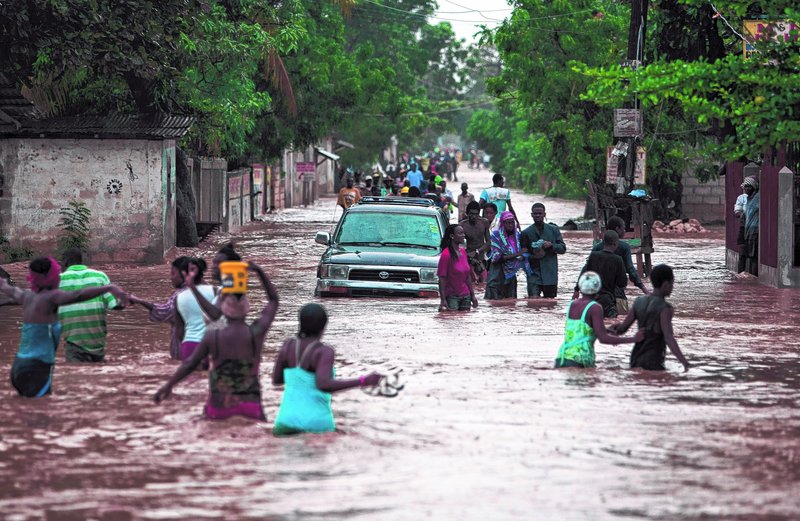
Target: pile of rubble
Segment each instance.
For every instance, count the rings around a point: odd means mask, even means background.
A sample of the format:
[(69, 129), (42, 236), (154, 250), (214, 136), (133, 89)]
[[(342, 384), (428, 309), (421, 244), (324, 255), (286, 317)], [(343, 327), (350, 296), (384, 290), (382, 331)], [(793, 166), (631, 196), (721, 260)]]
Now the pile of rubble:
[(676, 219), (666, 224), (657, 220), (653, 222), (652, 229), (653, 231), (663, 233), (701, 233), (706, 231), (706, 230), (697, 219)]

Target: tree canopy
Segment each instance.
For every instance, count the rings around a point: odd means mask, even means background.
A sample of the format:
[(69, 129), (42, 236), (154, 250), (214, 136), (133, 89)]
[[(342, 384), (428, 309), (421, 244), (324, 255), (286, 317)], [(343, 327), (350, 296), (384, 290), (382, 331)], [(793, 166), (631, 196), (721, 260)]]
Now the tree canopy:
[(495, 166), (517, 183), (529, 189), (543, 187), (553, 194), (573, 196), (583, 192), (583, 179), (599, 177), (604, 167), (604, 152), (611, 139), (611, 111), (581, 97), (588, 83), (587, 79), (569, 66), (573, 61), (600, 66), (622, 60), (627, 43), (628, 10), (624, 5), (593, 0), (574, 0), (555, 3), (541, 0), (515, 1), (513, 14), (492, 33), (485, 33), (486, 41), (496, 46), (502, 61), (502, 73), (488, 80), (488, 90), (498, 98), (496, 110), (474, 113), (467, 134), (491, 153)]
[[(496, 96), (496, 107), (472, 115), (467, 135), (492, 154), (495, 167), (523, 188), (544, 190), (553, 195), (583, 195), (583, 179), (604, 179), (606, 146), (614, 145), (611, 109), (639, 102), (643, 108), (645, 126), (641, 145), (647, 149), (648, 185), (664, 204), (667, 217), (680, 216), (680, 178), (689, 171), (704, 180), (716, 176), (725, 160), (758, 156), (766, 147), (800, 139), (800, 107), (798, 17), (796, 2), (770, 1), (756, 4), (737, 0), (713, 5), (700, 0), (661, 0), (649, 3), (642, 66), (634, 68), (620, 66), (628, 52), (629, 4), (594, 0), (516, 0), (512, 15), (494, 31), (485, 31), (485, 41), (496, 46), (502, 61), (502, 73), (488, 82), (489, 91)], [(743, 22), (749, 19), (761, 20), (765, 27), (759, 40), (752, 42), (755, 52), (745, 60)], [(784, 22), (779, 38), (768, 21)]]
[[(659, 34), (663, 42), (669, 34), (686, 46), (685, 50), (656, 45), (659, 51), (647, 65), (634, 71), (613, 66), (580, 68), (593, 81), (585, 97), (603, 105), (616, 105), (634, 98), (640, 99), (645, 109), (656, 107), (663, 103), (676, 103), (693, 123), (689, 127), (718, 138), (713, 141), (714, 152), (722, 159), (733, 159), (743, 156), (756, 157), (768, 147), (776, 146), (783, 142), (800, 140), (800, 32), (800, 12), (796, 8), (796, 2), (775, 1), (761, 2), (756, 6), (749, 2), (732, 1), (718, 6), (723, 10), (718, 12), (709, 4), (695, 0), (681, 2), (662, 2), (663, 13), (671, 17), (673, 24), (661, 23)], [(760, 37), (752, 42), (755, 52), (746, 59), (743, 54), (744, 40), (754, 36), (745, 33), (743, 21), (753, 18), (765, 27)], [(768, 23), (778, 21), (786, 32), (779, 34), (777, 25)], [(692, 35), (690, 27), (701, 27)]]
[(453, 125), (449, 119), (422, 115), (449, 107), (449, 93), (461, 90), (468, 81), (456, 71), (469, 54), (447, 24), (429, 24), (427, 18), (437, 8), (434, 0), (330, 1), (304, 0), (121, 0), (109, 3), (92, 0), (11, 0), (0, 4), (0, 64), (23, 88), (25, 94), (51, 115), (94, 113), (167, 111), (196, 115), (196, 122), (184, 144), (198, 154), (224, 156), (235, 162), (278, 156), (286, 146), (303, 147), (332, 132), (358, 146), (347, 159), (361, 163), (372, 162), (394, 133), (411, 142)]

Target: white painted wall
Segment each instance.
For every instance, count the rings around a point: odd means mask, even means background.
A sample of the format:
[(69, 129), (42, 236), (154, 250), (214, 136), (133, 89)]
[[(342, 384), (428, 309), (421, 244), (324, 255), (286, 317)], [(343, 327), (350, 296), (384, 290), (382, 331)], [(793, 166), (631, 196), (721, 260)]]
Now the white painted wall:
[[(5, 199), (10, 199), (10, 208), (2, 213), (2, 233), (11, 239), (28, 244), (40, 253), (53, 252), (58, 234), (59, 209), (74, 199), (83, 201), (92, 211), (90, 256), (93, 262), (161, 262), (165, 250), (173, 241), (164, 241), (165, 219), (174, 218), (174, 204), (164, 204), (169, 179), (174, 183), (174, 142), (118, 139), (0, 139), (0, 171), (5, 178)], [(164, 157), (173, 158), (165, 166)]]

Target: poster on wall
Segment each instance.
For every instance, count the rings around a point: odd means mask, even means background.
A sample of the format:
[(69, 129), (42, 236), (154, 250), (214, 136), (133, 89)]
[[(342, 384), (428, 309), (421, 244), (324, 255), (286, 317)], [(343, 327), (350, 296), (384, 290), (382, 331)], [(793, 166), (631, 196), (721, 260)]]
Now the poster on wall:
[(256, 194), (253, 200), (253, 217), (261, 215), (265, 209), (264, 205), (265, 193), (265, 170), (264, 165), (260, 164), (252, 164), (253, 188), (253, 193)]
[[(777, 42), (787, 42), (793, 37), (791, 33), (799, 28), (795, 23), (788, 20), (745, 20), (743, 23), (743, 54), (745, 59), (749, 58), (756, 52), (755, 43), (759, 40), (771, 39)], [(794, 36), (795, 40), (798, 37)]]
[(245, 170), (241, 175), (242, 183), (242, 196), (249, 196), (251, 193), (251, 182), (249, 173)]
[(253, 189), (254, 193), (259, 193), (257, 192), (263, 191), (264, 175), (264, 165), (260, 164), (252, 164)]

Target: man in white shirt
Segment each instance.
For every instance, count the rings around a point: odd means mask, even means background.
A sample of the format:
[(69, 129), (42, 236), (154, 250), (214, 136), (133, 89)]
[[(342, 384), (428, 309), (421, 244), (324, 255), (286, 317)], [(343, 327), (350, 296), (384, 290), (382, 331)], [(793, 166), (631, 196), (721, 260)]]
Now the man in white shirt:
[(482, 208), (491, 203), (495, 204), (498, 215), (507, 210), (513, 214), (516, 222), (519, 226), (519, 221), (511, 203), (510, 190), (504, 187), (504, 177), (500, 174), (495, 174), (492, 179), (493, 183), (492, 187), (483, 190), (480, 197), (480, 204)]

